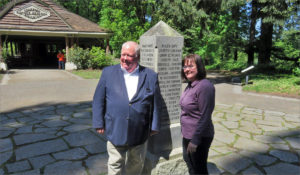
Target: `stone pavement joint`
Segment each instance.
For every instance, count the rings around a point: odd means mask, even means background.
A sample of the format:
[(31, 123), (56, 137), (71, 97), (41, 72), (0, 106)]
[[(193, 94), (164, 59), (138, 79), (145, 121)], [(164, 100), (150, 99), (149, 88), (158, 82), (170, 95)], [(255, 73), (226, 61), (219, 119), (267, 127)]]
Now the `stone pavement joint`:
[[(106, 141), (105, 137), (97, 134), (92, 127), (91, 102), (81, 102), (77, 103), (64, 103), (47, 106), (37, 106), (30, 109), (17, 110), (0, 114), (0, 175), (5, 174), (45, 174), (49, 175), (56, 174), (72, 175), (81, 174), (91, 175), (98, 174), (106, 174), (107, 170), (107, 162)], [(222, 104), (217, 104), (213, 116), (213, 120), (215, 127), (215, 136), (209, 154), (209, 172), (215, 174), (300, 174), (300, 114), (289, 114), (278, 111), (272, 111), (254, 108), (238, 104), (234, 105)], [(181, 157), (172, 160), (174, 168), (162, 164), (159, 173), (174, 172), (175, 169), (181, 169), (175, 173), (187, 174), (186, 167), (184, 162)]]

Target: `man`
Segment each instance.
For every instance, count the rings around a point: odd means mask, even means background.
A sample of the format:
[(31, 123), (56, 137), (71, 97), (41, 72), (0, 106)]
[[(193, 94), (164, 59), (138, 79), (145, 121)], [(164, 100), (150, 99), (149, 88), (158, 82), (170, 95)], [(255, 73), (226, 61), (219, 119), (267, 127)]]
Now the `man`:
[(64, 55), (60, 50), (57, 55), (58, 61), (59, 70), (60, 69), (66, 69), (64, 68), (65, 66), (65, 59)]
[(109, 157), (108, 164), (108, 174), (141, 174), (143, 168), (147, 147), (147, 137), (158, 133), (160, 125), (160, 121), (159, 117), (161, 98), (157, 75), (154, 71), (139, 65), (139, 48), (138, 44), (132, 41), (128, 41), (122, 45), (120, 64), (112, 66), (106, 67), (103, 71), (95, 92), (93, 102), (93, 126), (99, 134), (106, 134), (108, 140), (107, 145), (107, 149)]

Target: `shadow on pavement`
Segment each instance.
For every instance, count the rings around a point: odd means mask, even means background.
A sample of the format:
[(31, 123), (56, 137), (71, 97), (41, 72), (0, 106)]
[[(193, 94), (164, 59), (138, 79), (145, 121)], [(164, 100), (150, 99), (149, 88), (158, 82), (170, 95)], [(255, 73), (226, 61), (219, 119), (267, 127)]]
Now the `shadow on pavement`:
[[(86, 102), (72, 103), (42, 104), (0, 113), (0, 174), (28, 173), (29, 174), (46, 174), (50, 175), (55, 174), (105, 174), (107, 170), (106, 138), (96, 133), (92, 127), (91, 101)], [(298, 127), (288, 130), (281, 130), (269, 132), (265, 131), (263, 135), (253, 135), (251, 140), (239, 136), (235, 138), (234, 144), (223, 144), (223, 149), (228, 149), (233, 151), (218, 154), (209, 158), (209, 172), (215, 174), (299, 174), (300, 170), (300, 129)]]
[(96, 133), (92, 127), (91, 102), (86, 102), (74, 103), (42, 104), (18, 109), (1, 113), (0, 120), (0, 174), (26, 173), (31, 174), (97, 174), (107, 172), (106, 164), (107, 160), (106, 147), (106, 138)]
[[(281, 131), (271, 132), (267, 135), (261, 136), (254, 139), (259, 145), (250, 145), (246, 143), (242, 146), (231, 146), (227, 144), (228, 148), (232, 148), (232, 152), (220, 155), (215, 156), (211, 156), (208, 165), (209, 170), (210, 174), (265, 174), (288, 175), (300, 174), (300, 129), (298, 128), (288, 131)], [(238, 137), (237, 141), (240, 139)]]

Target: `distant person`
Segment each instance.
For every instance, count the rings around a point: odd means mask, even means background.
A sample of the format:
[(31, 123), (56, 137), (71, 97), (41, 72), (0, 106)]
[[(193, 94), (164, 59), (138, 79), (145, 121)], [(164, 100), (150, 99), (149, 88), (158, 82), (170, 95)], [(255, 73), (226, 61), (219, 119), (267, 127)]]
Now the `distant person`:
[(104, 68), (101, 77), (94, 94), (92, 110), (93, 114), (93, 127), (96, 128), (97, 133), (102, 134), (106, 133), (107, 139), (107, 149), (109, 157), (108, 162), (108, 174), (120, 174), (137, 175), (142, 173), (147, 149), (147, 141), (148, 137), (158, 133), (160, 126), (160, 121), (159, 114), (161, 106), (161, 96), (158, 81), (158, 75), (152, 70), (143, 66), (139, 65), (139, 45), (131, 40), (122, 44), (120, 64)]
[(206, 79), (206, 71), (200, 55), (192, 54), (185, 57), (183, 67), (182, 74), (183, 78), (188, 81), (188, 85), (185, 89), (180, 98), (181, 114), (180, 123), (181, 121), (181, 129), (183, 137), (183, 156), (184, 160), (188, 166), (189, 174), (208, 174), (207, 165), (207, 161), (209, 149), (211, 145), (214, 135), (214, 127), (212, 121), (212, 114), (214, 109), (215, 103), (215, 90), (214, 86), (210, 81)]
[(64, 55), (60, 50), (57, 55), (58, 61), (58, 68), (61, 69), (65, 69), (65, 56)]

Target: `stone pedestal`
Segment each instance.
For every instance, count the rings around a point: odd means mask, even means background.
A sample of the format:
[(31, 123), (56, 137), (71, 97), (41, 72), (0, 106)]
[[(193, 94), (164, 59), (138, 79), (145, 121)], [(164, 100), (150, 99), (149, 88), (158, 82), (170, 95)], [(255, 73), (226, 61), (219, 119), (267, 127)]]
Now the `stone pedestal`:
[(168, 160), (172, 151), (177, 148), (180, 148), (182, 141), (180, 123), (180, 108), (179, 103), (181, 91), (181, 79), (182, 57), (182, 51), (184, 38), (177, 32), (165, 23), (161, 21), (140, 37), (141, 56), (140, 60), (140, 64), (152, 69), (158, 73), (158, 77), (162, 96), (163, 98), (161, 120), (161, 129), (160, 133), (150, 138), (148, 144), (148, 171), (154, 167), (159, 167), (157, 164), (161, 158)]

